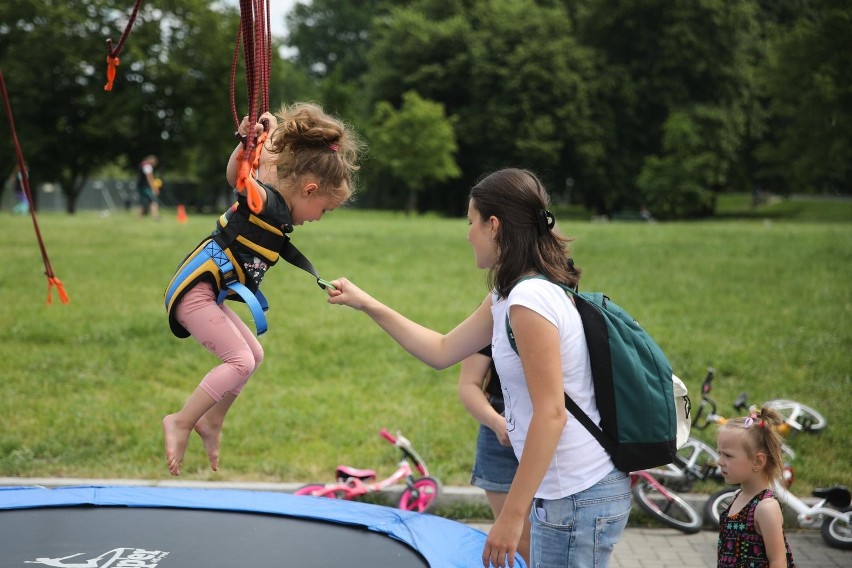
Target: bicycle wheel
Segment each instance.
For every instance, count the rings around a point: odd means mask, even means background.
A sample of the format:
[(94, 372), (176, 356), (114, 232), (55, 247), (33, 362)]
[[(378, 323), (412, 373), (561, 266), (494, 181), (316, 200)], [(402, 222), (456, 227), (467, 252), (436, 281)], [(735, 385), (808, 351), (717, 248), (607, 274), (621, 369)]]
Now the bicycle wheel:
[(399, 508), (404, 510), (421, 512), (422, 513), (427, 512), (434, 504), (440, 492), (440, 483), (436, 479), (429, 477), (422, 477), (413, 482), (413, 487), (406, 488), (403, 492), (399, 504)]
[(714, 527), (718, 528), (720, 523), (720, 517), (722, 512), (726, 511), (734, 499), (738, 490), (737, 488), (728, 487), (711, 494), (705, 503), (703, 509), (704, 518), (707, 522), (712, 523)]
[(842, 511), (847, 514), (846, 519), (833, 517), (824, 516), (824, 520), (821, 529), (821, 535), (825, 543), (832, 547), (845, 550), (852, 550), (852, 524), (848, 521), (849, 515), (852, 511), (852, 507), (847, 507)]
[(690, 505), (679, 496), (671, 491), (667, 491), (667, 495), (661, 492), (647, 480), (640, 477), (632, 487), (632, 492), (635, 500), (641, 509), (664, 524), (688, 534), (698, 533), (702, 526), (702, 518)]
[(823, 429), (827, 426), (827, 421), (821, 414), (812, 408), (802, 404), (796, 401), (783, 399), (773, 399), (764, 404), (771, 407), (780, 413), (789, 424), (798, 430), (809, 431), (819, 431)]

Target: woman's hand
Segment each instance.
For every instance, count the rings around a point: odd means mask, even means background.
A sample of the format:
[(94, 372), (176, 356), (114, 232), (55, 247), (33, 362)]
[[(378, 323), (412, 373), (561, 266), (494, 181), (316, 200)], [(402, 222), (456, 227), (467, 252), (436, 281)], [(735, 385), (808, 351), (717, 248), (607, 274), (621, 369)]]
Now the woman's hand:
[(494, 432), (500, 444), (505, 447), (511, 447), (511, 442), (508, 433), (505, 417), (499, 414), (499, 418), (491, 427), (492, 431)]
[(508, 567), (513, 568), (515, 564), (515, 555), (523, 526), (523, 518), (509, 520), (507, 514), (501, 513), (496, 520), (488, 534), (482, 555), (483, 568), (510, 566)]
[(371, 296), (359, 288), (354, 284), (345, 278), (341, 278), (331, 281), (333, 287), (327, 287), (328, 298), (327, 300), (329, 304), (345, 305), (357, 310), (364, 310), (367, 304), (374, 300)]

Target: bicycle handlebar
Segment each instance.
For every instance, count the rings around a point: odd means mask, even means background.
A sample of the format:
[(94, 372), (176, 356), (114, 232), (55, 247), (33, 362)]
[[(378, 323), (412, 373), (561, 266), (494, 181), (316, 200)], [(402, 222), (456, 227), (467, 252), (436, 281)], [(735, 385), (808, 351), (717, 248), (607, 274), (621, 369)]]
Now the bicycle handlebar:
[(390, 434), (388, 430), (384, 428), (382, 428), (379, 433), (379, 434), (392, 444), (396, 445), (397, 441), (396, 437), (395, 437), (391, 434)]
[(429, 475), (428, 469), (424, 461), (415, 450), (409, 440), (400, 434), (397, 436), (392, 435), (387, 429), (383, 428), (378, 433), (384, 438), (400, 450), (404, 456), (412, 461), (419, 472), (425, 476)]
[[(715, 369), (709, 366), (707, 374), (701, 386), (701, 399), (697, 409), (694, 410), (693, 415), (692, 426), (702, 430), (707, 428), (710, 424), (709, 417), (716, 415), (717, 406), (714, 400), (708, 396), (712, 388), (712, 383), (715, 373)], [(699, 422), (701, 418), (705, 416), (705, 411), (709, 409), (709, 412), (706, 412), (706, 417), (702, 423)]]

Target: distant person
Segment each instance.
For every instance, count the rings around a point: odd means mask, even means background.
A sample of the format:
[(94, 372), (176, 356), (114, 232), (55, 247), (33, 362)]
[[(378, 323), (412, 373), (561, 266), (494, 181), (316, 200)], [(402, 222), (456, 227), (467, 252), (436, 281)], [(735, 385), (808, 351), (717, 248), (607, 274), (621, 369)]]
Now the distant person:
[[(491, 354), (491, 346), (490, 345), (462, 361), (458, 385), (459, 398), (466, 409), (479, 423), (475, 456), (471, 479), (471, 484), (484, 490), (494, 518), (499, 517), (518, 467), (518, 461), (510, 442), (504, 412), (505, 407), (501, 385)], [(518, 552), (529, 566), (530, 524), (527, 517), (518, 546)]]
[[(179, 411), (163, 418), (166, 460), (170, 474), (178, 476), (190, 434), (194, 429), (202, 439), (213, 471), (218, 470), (221, 431), (227, 412), (263, 359), (263, 348), (250, 329), (219, 297), (225, 286), (215, 259), (227, 258), (245, 294), (258, 295), (261, 282), (268, 269), (279, 260), (279, 252), (295, 226), (322, 219), (324, 214), (344, 204), (354, 192), (353, 172), (358, 169), (357, 160), (361, 145), (356, 135), (338, 119), (328, 115), (316, 104), (299, 103), (281, 109), (276, 117), (266, 112), (261, 118), (269, 121), (269, 139), (263, 144), (256, 179), (259, 183), (260, 213), (250, 210), (245, 190), (237, 190), (238, 201), (219, 218), (215, 228), (180, 265), (166, 291), (166, 307), (172, 332), (179, 338), (191, 337), (222, 360), (220, 364), (207, 374)], [(228, 163), (227, 178), (232, 187), (236, 185), (242, 146), (238, 144)], [(262, 124), (250, 125), (246, 117), (239, 126), (240, 136), (261, 135)]]
[(151, 215), (152, 219), (159, 220), (159, 198), (162, 182), (157, 179), (154, 172), (158, 164), (158, 160), (156, 156), (148, 155), (138, 164), (137, 191), (139, 202), (139, 216)]
[[(626, 525), (632, 503), (628, 474), (617, 469), (606, 451), (578, 420), (568, 416), (563, 397), (566, 392), (594, 422), (600, 422), (592, 381), (588, 350), (580, 317), (572, 300), (556, 282), (574, 287), (579, 283), (580, 271), (568, 263), (567, 239), (555, 229), (555, 217), (547, 210), (549, 196), (538, 177), (528, 170), (509, 168), (490, 173), (471, 189), (468, 209), (469, 239), (477, 268), (488, 269), (489, 292), (477, 310), (445, 335), (413, 322), (343, 278), (332, 281), (335, 289), (328, 289), (328, 303), (346, 305), (365, 313), (412, 355), (438, 370), (456, 364), (490, 344), (502, 386), (508, 434), (520, 464), (500, 513), (489, 532), (482, 554), (483, 566), (513, 566), (527, 515), (531, 524), (531, 566), (606, 567)], [(511, 346), (505, 318), (510, 317), (517, 352)]]
[(22, 174), (19, 165), (16, 164), (9, 178), (9, 183), (13, 186), (16, 202), (12, 210), (14, 214), (24, 215), (29, 213), (30, 205), (24, 185), (24, 175), (28, 176), (28, 169), (25, 163), (25, 170)]
[(771, 407), (763, 407), (759, 413), (755, 412), (747, 417), (730, 419), (719, 428), (717, 435), (718, 464), (726, 483), (740, 485), (740, 490), (727, 510), (721, 514), (718, 547), (718, 568), (741, 567), (791, 568), (795, 566), (791, 550), (784, 533), (782, 509), (772, 489), (781, 485), (783, 478), (783, 461), (781, 447), (781, 437), (777, 429), (784, 419)]

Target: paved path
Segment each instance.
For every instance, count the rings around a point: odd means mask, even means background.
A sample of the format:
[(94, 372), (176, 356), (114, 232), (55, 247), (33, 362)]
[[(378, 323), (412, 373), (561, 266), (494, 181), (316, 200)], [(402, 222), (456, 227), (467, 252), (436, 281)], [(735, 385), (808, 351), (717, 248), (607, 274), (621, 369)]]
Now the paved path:
[[(611, 568), (716, 568), (716, 551), (717, 533), (713, 531), (702, 531), (696, 534), (688, 535), (673, 529), (661, 528), (642, 528), (628, 527), (615, 550)], [(843, 551), (826, 546), (817, 530), (787, 532), (787, 536), (798, 568), (847, 568), (852, 566), (852, 551)], [(467, 523), (487, 533), (491, 525), (486, 523)]]

